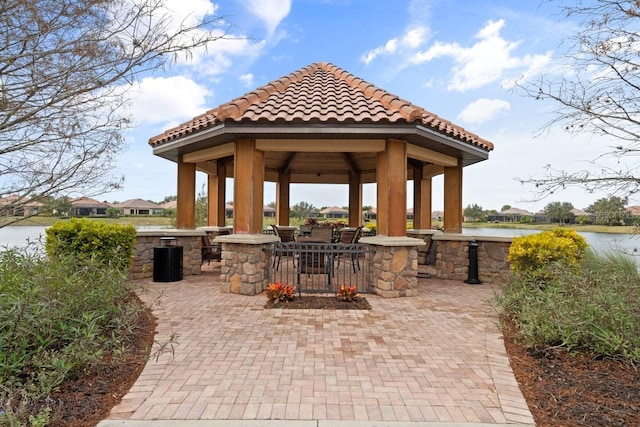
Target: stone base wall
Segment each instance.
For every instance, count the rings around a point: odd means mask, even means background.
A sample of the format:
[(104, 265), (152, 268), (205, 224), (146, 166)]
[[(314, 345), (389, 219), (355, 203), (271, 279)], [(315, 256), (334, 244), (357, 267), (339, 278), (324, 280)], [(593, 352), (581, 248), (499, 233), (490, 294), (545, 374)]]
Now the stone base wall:
[(176, 237), (176, 246), (183, 246), (183, 275), (197, 275), (201, 274), (201, 256), (202, 244), (201, 237), (204, 233), (203, 231), (193, 230), (144, 230), (137, 233), (136, 242), (134, 249), (134, 261), (129, 271), (129, 278), (135, 280), (153, 277), (154, 259), (154, 248), (161, 245), (160, 240), (161, 237)]
[(360, 239), (360, 242), (375, 245), (375, 253), (372, 260), (372, 280), (375, 293), (385, 298), (417, 296), (418, 249), (425, 245), (424, 241), (416, 238), (402, 237), (374, 236)]
[(264, 250), (272, 241), (279, 241), (278, 237), (266, 235), (229, 235), (216, 237), (215, 242), (222, 244), (222, 261), (220, 278), (223, 292), (247, 295), (255, 295), (261, 293), (268, 285), (268, 258)]
[(475, 240), (478, 246), (478, 277), (481, 282), (499, 284), (506, 282), (510, 269), (507, 257), (512, 238), (483, 236), (443, 235), (433, 236), (436, 244), (436, 257), (435, 270), (436, 278), (443, 279), (464, 281), (468, 279), (469, 263), (469, 242)]
[(220, 278), (223, 283), (222, 291), (230, 293), (248, 295), (255, 295), (260, 293), (268, 286), (267, 263), (267, 258), (262, 245), (239, 245), (222, 243), (222, 259), (221, 274)]

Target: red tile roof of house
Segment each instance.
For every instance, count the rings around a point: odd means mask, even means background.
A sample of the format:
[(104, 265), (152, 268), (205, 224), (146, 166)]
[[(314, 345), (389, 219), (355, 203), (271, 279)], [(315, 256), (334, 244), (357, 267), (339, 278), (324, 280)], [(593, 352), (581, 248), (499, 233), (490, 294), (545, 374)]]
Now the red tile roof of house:
[(305, 123), (376, 123), (380, 124), (397, 123), (415, 123), (459, 141), (489, 151), (493, 149), (493, 144), (438, 116), (381, 89), (329, 63), (319, 62), (307, 66), (196, 117), (191, 120), (150, 139), (149, 144), (155, 147), (174, 140), (200, 132), (228, 121), (238, 122)]

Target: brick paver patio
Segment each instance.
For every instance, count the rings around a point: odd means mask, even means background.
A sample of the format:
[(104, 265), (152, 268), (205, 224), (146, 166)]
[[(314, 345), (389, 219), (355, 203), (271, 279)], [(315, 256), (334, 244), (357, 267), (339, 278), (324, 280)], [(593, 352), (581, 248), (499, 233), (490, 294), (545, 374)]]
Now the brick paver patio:
[(388, 299), (366, 294), (373, 310), (302, 310), (264, 309), (265, 296), (241, 296), (221, 292), (215, 267), (198, 276), (190, 276), (179, 282), (155, 283), (150, 279), (138, 282), (145, 291), (140, 293), (158, 319), (157, 342), (165, 342), (172, 333), (178, 336), (174, 354), (167, 352), (149, 362), (133, 387), (108, 417), (113, 420), (342, 420), (512, 424), (534, 424), (533, 420), (510, 367), (493, 308), (488, 302), (493, 296), (495, 288), (489, 285), (472, 286), (459, 282), (419, 279), (419, 297)]

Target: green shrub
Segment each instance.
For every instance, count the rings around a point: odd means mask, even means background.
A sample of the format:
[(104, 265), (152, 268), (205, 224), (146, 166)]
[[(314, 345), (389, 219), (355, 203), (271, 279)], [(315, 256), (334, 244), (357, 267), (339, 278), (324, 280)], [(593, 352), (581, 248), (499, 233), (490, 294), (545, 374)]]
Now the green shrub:
[(74, 219), (67, 221), (61, 221), (57, 222), (46, 230), (46, 250), (48, 255), (53, 258), (65, 255), (72, 255), (79, 259), (85, 259), (92, 258), (124, 270), (129, 268), (133, 260), (136, 231), (134, 227), (130, 225), (108, 224), (101, 221), (94, 221), (87, 219)]
[(503, 314), (515, 322), (522, 334), (525, 343), (529, 348), (543, 349), (553, 347), (561, 347), (573, 351), (581, 351), (598, 357), (602, 356), (620, 358), (632, 363), (640, 362), (640, 300), (637, 296), (640, 292), (640, 277), (636, 263), (627, 257), (620, 255), (598, 255), (588, 252), (585, 261), (578, 269), (566, 266), (558, 266), (553, 276), (545, 279), (544, 286), (539, 286), (540, 278), (528, 271), (514, 274), (509, 283), (504, 286), (497, 300)]
[(541, 277), (548, 276), (550, 268), (556, 265), (571, 267), (577, 267), (584, 259), (588, 246), (586, 240), (572, 229), (556, 228), (555, 229), (538, 233), (514, 238), (510, 247), (507, 259), (511, 264), (512, 270), (517, 273), (526, 273)]
[[(126, 283), (126, 276), (120, 268), (91, 257), (79, 259), (72, 255), (59, 254), (54, 258), (49, 258), (40, 253), (18, 250), (0, 251), (0, 353), (0, 410), (23, 422), (30, 416), (38, 416), (43, 407), (34, 408), (25, 401), (44, 401), (64, 380), (81, 375), (90, 375), (90, 366), (101, 361), (105, 354), (125, 353), (128, 346), (127, 338), (140, 312), (139, 307), (131, 298), (131, 291)], [(29, 409), (37, 412), (20, 413)]]

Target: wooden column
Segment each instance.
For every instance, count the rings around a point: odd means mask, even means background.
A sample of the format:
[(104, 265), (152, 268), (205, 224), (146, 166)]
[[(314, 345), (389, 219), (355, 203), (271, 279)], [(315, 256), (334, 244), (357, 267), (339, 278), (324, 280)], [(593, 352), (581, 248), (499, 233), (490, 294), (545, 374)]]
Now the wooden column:
[(376, 188), (377, 192), (376, 197), (377, 201), (376, 226), (377, 230), (376, 231), (377, 235), (388, 235), (388, 213), (389, 199), (388, 176), (387, 172), (388, 168), (388, 155), (386, 151), (377, 153)]
[(363, 224), (362, 213), (362, 192), (363, 192), (361, 180), (359, 174), (351, 173), (349, 175), (349, 227), (357, 227)]
[(377, 176), (377, 226), (378, 234), (393, 237), (406, 236), (406, 215), (407, 211), (406, 194), (407, 168), (406, 141), (388, 139), (386, 143), (386, 151), (378, 153)]
[(235, 142), (234, 175), (234, 233), (241, 234), (261, 234), (263, 221), (264, 161), (264, 152), (255, 149), (255, 139), (242, 139)]
[(186, 163), (182, 161), (182, 157), (180, 157), (178, 162), (177, 193), (177, 201), (176, 224), (178, 229), (195, 229), (195, 210), (196, 174), (196, 163)]
[(277, 225), (287, 226), (289, 225), (290, 203), (290, 173), (280, 171), (278, 174), (278, 181), (276, 185), (276, 221)]
[(462, 233), (462, 216), (463, 212), (462, 205), (462, 167), (461, 160), (458, 160), (458, 166), (444, 167), (444, 233)]
[(217, 161), (216, 162), (216, 174), (208, 174), (208, 226), (219, 226), (221, 227), (226, 225), (226, 217), (225, 204), (226, 186), (225, 165)]
[(414, 206), (414, 229), (430, 229), (432, 225), (432, 219), (431, 215), (432, 205), (432, 177), (424, 174), (424, 167), (422, 166), (416, 168), (414, 174), (414, 192), (413, 196)]

